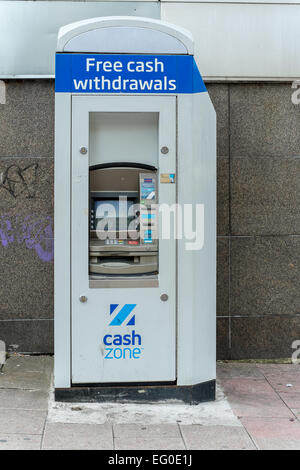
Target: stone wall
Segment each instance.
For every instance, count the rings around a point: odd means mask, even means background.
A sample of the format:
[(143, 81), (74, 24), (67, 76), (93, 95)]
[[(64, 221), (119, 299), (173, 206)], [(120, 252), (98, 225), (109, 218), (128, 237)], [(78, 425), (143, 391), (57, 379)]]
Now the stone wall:
[(300, 107), (293, 104), (291, 100), (292, 91), (290, 83), (233, 83), (229, 84), (209, 84), (208, 89), (215, 106), (218, 118), (218, 233), (217, 246), (218, 256), (217, 297), (218, 357), (235, 359), (248, 358), (267, 358), (290, 357), (292, 352), (291, 345), (292, 341), (300, 338), (300, 161)]
[(0, 192), (0, 254), (1, 258), (0, 283), (0, 338), (13, 348), (23, 352), (53, 352), (53, 184), (54, 150), (54, 83), (46, 80), (42, 81), (7, 81), (6, 86), (6, 104), (0, 104), (0, 171), (1, 175)]
[[(218, 358), (274, 358), (291, 356), (291, 341), (300, 338), (300, 224), (299, 210), (300, 196), (300, 107), (291, 103), (291, 83), (232, 83), (228, 84), (210, 83), (208, 89), (217, 112), (218, 122), (218, 266), (217, 287)], [(0, 338), (20, 352), (53, 352), (53, 154), (54, 92), (53, 81), (43, 80), (7, 81), (6, 86), (6, 104), (0, 104), (0, 221), (1, 252), (0, 289)]]

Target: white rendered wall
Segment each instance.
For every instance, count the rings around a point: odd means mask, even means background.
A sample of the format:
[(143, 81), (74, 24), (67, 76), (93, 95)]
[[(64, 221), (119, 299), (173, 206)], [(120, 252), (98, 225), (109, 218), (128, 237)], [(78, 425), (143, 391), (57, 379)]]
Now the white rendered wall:
[(79, 2), (65, 1), (0, 1), (0, 78), (29, 78), (38, 77), (43, 78), (54, 77), (54, 57), (58, 27), (77, 20), (99, 16), (117, 15), (146, 16), (164, 20), (188, 28), (195, 38), (196, 58), (201, 72), (205, 79), (230, 80), (286, 80), (300, 77), (300, 56), (298, 49), (300, 34), (299, 22), (300, 14), (300, 0), (283, 1), (276, 0), (252, 1), (234, 0), (229, 1), (221, 0), (192, 0), (130, 1)]
[(221, 3), (183, 2), (163, 2), (161, 8), (161, 19), (188, 29), (192, 34), (195, 41), (195, 56), (200, 72), (205, 79), (230, 80), (234, 79), (247, 80), (273, 80), (293, 79), (300, 76), (300, 56), (299, 52), (300, 32), (299, 22), (300, 14), (300, 5), (294, 4)]
[(12, 1), (2, 0), (0, 4), (0, 78), (45, 78), (54, 77), (55, 71), (55, 56), (58, 32), (60, 27), (73, 22), (90, 18), (106, 16), (139, 16), (160, 19), (160, 9), (158, 1), (73, 1)]

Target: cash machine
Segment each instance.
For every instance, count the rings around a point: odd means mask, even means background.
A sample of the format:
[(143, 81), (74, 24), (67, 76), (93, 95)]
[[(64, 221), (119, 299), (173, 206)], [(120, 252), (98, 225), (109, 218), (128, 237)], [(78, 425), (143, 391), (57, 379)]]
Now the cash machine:
[(126, 275), (134, 276), (134, 280), (142, 278), (136, 275), (148, 275), (142, 279), (149, 279), (149, 274), (158, 274), (157, 216), (157, 196), (156, 169), (145, 169), (142, 165), (133, 167), (127, 166), (100, 167), (97, 165), (89, 168), (90, 202), (90, 229), (89, 252), (89, 268), (90, 278), (96, 281), (101, 279), (106, 281), (106, 285), (110, 279), (112, 285), (116, 285), (116, 279), (122, 286), (122, 280), (130, 279)]
[(194, 57), (194, 42), (189, 32), (179, 27), (157, 20), (132, 17), (105, 17), (86, 20), (64, 26), (59, 30), (56, 59), (55, 108), (55, 396), (57, 400), (81, 401), (147, 401), (177, 399), (191, 404), (215, 398), (215, 314), (216, 138), (215, 113)]

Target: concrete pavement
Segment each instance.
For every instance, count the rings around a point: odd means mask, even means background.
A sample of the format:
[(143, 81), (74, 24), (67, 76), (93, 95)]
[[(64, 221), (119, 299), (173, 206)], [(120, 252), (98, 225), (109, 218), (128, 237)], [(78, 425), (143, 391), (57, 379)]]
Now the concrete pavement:
[(289, 364), (268, 364), (218, 363), (218, 395), (216, 401), (195, 406), (190, 406), (178, 403), (141, 405), (135, 404), (72, 404), (54, 402), (51, 384), (53, 361), (51, 357), (11, 355), (0, 374), (0, 449), (98, 449), (117, 450), (134, 449), (138, 450), (243, 449), (300, 449), (300, 366)]

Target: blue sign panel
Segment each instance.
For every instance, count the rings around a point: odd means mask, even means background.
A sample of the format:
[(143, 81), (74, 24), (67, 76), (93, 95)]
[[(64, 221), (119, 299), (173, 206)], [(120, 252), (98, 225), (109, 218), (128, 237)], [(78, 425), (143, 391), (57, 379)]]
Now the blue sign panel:
[(185, 55), (138, 55), (116, 54), (71, 54), (57, 53), (56, 58), (56, 71), (55, 92), (82, 93), (156, 93), (160, 94), (197, 93), (207, 91), (193, 56)]

